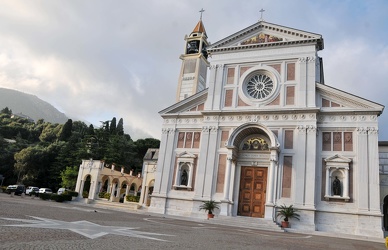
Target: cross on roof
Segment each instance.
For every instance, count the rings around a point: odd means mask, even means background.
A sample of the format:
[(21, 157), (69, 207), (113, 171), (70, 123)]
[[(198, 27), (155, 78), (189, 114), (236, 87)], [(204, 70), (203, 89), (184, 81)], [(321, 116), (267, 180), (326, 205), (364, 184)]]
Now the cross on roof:
[(262, 8), (259, 12), (261, 13), (261, 16), (260, 21), (263, 21), (263, 12), (264, 12), (266, 11)]
[(200, 16), (200, 20), (202, 20), (202, 15), (205, 10), (202, 8), (201, 9), (199, 12), (201, 13)]

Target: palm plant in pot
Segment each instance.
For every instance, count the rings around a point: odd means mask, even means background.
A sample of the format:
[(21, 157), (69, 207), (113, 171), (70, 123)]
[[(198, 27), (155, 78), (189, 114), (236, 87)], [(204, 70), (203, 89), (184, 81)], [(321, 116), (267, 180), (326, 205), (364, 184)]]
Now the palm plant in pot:
[(203, 210), (208, 211), (208, 219), (210, 218), (214, 218), (214, 216), (213, 212), (215, 209), (219, 209), (219, 205), (213, 200), (208, 200), (210, 201), (202, 201), (202, 203), (199, 208), (199, 210)]
[(279, 209), (277, 213), (277, 217), (279, 217), (279, 216), (284, 218), (282, 222), (282, 227), (284, 228), (288, 228), (289, 226), (289, 222), (287, 221), (291, 218), (294, 218), (300, 220), (300, 215), (296, 212), (299, 211), (292, 206), (294, 205), (290, 205), (288, 206), (284, 204), (278, 207)]

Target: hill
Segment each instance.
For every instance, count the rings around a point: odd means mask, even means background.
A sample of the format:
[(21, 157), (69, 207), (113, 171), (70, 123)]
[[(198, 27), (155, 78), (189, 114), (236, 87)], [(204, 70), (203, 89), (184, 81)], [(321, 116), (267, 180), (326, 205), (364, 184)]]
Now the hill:
[(37, 96), (10, 89), (0, 88), (0, 110), (7, 107), (15, 114), (21, 113), (30, 117), (36, 121), (43, 118), (46, 122), (55, 123), (64, 124), (68, 119), (65, 114), (58, 111), (55, 107), (48, 103), (38, 98)]

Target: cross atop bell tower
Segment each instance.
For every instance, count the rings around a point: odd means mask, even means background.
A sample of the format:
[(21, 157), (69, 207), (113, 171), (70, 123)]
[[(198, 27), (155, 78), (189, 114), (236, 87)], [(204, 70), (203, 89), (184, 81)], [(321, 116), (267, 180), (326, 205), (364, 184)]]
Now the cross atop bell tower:
[(178, 102), (205, 89), (206, 87), (206, 82), (207, 70), (209, 63), (207, 60), (208, 56), (207, 49), (206, 49), (209, 44), (207, 40), (207, 36), (205, 28), (202, 21), (202, 16), (204, 11), (203, 7), (200, 11), (200, 19), (189, 36), (185, 35), (185, 49), (184, 53), (179, 57), (182, 61), (181, 72), (178, 81), (177, 98), (177, 102)]

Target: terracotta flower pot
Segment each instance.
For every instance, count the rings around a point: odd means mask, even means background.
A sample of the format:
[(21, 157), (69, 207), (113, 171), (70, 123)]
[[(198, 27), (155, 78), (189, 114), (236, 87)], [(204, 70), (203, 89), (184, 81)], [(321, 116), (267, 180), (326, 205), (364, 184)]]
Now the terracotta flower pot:
[(281, 223), (281, 227), (284, 228), (289, 228), (289, 222), (287, 221), (282, 221)]
[(208, 214), (208, 219), (213, 218), (214, 218), (214, 214)]

